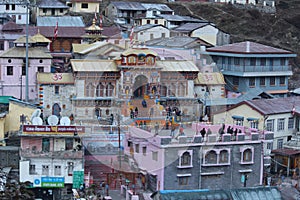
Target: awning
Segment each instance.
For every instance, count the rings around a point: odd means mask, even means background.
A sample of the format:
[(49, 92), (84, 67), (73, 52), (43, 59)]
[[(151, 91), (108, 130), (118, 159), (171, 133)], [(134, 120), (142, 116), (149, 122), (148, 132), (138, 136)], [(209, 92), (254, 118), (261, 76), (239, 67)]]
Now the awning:
[(234, 115), (231, 117), (235, 120), (237, 120), (244, 121), (244, 117), (242, 116)]
[(257, 118), (249, 117), (248, 116), (247, 121), (258, 121), (260, 119)]

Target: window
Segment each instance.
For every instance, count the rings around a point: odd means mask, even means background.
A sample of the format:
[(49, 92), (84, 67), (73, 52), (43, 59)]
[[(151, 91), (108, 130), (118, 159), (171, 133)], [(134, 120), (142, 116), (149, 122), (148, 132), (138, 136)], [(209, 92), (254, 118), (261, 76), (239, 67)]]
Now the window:
[(47, 165), (42, 165), (42, 175), (44, 175), (48, 176), (49, 174), (49, 166)]
[(256, 78), (253, 77), (249, 78), (249, 87), (255, 87), (255, 79)]
[(267, 149), (272, 150), (273, 148), (273, 142), (268, 142), (267, 145)]
[(191, 166), (191, 157), (190, 152), (187, 151), (183, 153), (180, 158), (180, 166)]
[(38, 71), (39, 73), (43, 73), (44, 71), (44, 67), (38, 67)]
[(152, 152), (152, 160), (157, 161), (158, 161), (158, 152)]
[(280, 77), (279, 82), (280, 85), (285, 85), (285, 77), (281, 76), (283, 77)]
[(260, 86), (265, 86), (265, 77), (260, 77)]
[(167, 34), (163, 33), (162, 32), (161, 38), (165, 38), (165, 35)]
[(188, 185), (188, 177), (178, 177), (178, 181), (179, 185)]
[(139, 144), (135, 144), (135, 152), (138, 153), (139, 153)]
[(60, 13), (63, 13), (63, 9), (61, 7), (60, 9)]
[(150, 37), (151, 40), (154, 39), (154, 36), (151, 32)]
[(152, 22), (149, 20), (148, 19), (146, 23), (149, 24)]
[(261, 60), (261, 66), (266, 66), (266, 58), (261, 58), (260, 62)]
[(104, 95), (104, 89), (105, 89), (104, 85), (100, 83), (100, 84), (97, 85), (96, 90), (96, 96), (99, 97), (103, 97)]
[(61, 166), (57, 165), (56, 165), (54, 169), (54, 175), (59, 176), (61, 175)]
[(146, 155), (147, 149), (147, 147), (145, 145), (142, 149), (143, 155)]
[(234, 86), (238, 86), (239, 84), (239, 78), (234, 76), (232, 81)]
[(270, 66), (273, 66), (274, 64), (273, 60), (274, 59), (270, 58)]
[(258, 120), (252, 120), (254, 121), (250, 121), (250, 127), (253, 128), (258, 129)]
[(283, 147), (283, 139), (278, 139), (277, 144), (277, 149), (282, 149)]
[(250, 58), (250, 64), (251, 66), (255, 66), (256, 64), (256, 58)]
[(234, 58), (234, 65), (240, 65), (240, 59), (238, 58)]
[(9, 42), (9, 48), (10, 48), (14, 47), (14, 43), (13, 42)]
[(92, 84), (91, 83), (87, 85), (86, 88), (86, 96), (89, 97), (93, 97), (93, 94), (94, 90), (93, 92), (94, 89)]
[(73, 138), (65, 138), (65, 150), (72, 150), (73, 148)]
[(47, 13), (47, 8), (43, 8), (43, 13)]
[(74, 163), (72, 162), (68, 162), (68, 176), (72, 176), (74, 168)]
[(30, 163), (29, 170), (29, 174), (36, 174), (36, 166), (31, 164)]
[(274, 119), (270, 120), (267, 120), (266, 123), (266, 127), (267, 131), (274, 131)]
[(286, 59), (285, 58), (281, 58), (280, 61), (280, 65), (282, 66), (286, 65), (285, 64)]
[(6, 4), (6, 10), (9, 10), (9, 6), (10, 8), (9, 4)]
[(49, 152), (50, 150), (50, 142), (49, 138), (43, 138), (42, 141), (42, 151), (45, 152)]
[(98, 118), (102, 116), (102, 110), (100, 108), (96, 108), (95, 110), (95, 114), (98, 119), (100, 119)]
[(0, 50), (4, 50), (4, 41), (0, 41)]
[(55, 94), (59, 94), (59, 86), (55, 85), (57, 86), (53, 86), (55, 87)]
[(228, 65), (231, 65), (231, 57), (228, 57)]
[(270, 86), (275, 86), (276, 84), (276, 78), (274, 77), (270, 77)]
[(285, 123), (285, 119), (283, 118), (281, 118), (277, 120), (277, 130), (279, 131), (284, 130)]
[(106, 96), (109, 97), (113, 96), (114, 86), (110, 83), (108, 83), (106, 87)]
[(18, 20), (21, 20), (22, 19), (22, 15), (18, 15)]
[(209, 151), (207, 154), (206, 152), (205, 159), (205, 164), (217, 164), (217, 155), (215, 151), (213, 150)]
[(154, 20), (154, 24), (158, 24), (158, 20)]
[(81, 6), (81, 8), (86, 9), (88, 9), (88, 3), (82, 3)]
[(15, 4), (12, 4), (12, 10), (15, 10)]
[(219, 163), (229, 163), (229, 158), (228, 151), (226, 150), (222, 150), (221, 152), (220, 150), (219, 159)]
[(22, 66), (22, 75), (26, 75), (26, 66)]
[(292, 117), (290, 118), (288, 118), (288, 129), (294, 129), (294, 118)]
[(254, 151), (253, 147), (250, 147), (246, 148), (241, 148), (241, 164), (246, 164), (253, 163), (253, 151)]
[(13, 74), (13, 66), (7, 66), (7, 73), (5, 73), (9, 76), (12, 76)]

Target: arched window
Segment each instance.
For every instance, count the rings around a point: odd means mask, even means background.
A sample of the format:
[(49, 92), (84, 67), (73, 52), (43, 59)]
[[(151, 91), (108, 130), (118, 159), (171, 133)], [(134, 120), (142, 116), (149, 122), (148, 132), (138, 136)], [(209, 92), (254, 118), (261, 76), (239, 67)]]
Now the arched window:
[(99, 97), (103, 97), (104, 95), (104, 90), (105, 88), (103, 84), (101, 83), (99, 83), (96, 88), (96, 96)]
[(184, 152), (181, 157), (181, 166), (190, 166), (191, 164), (191, 156), (189, 152)]
[(229, 155), (227, 150), (223, 150), (221, 151), (220, 152), (219, 159), (219, 163), (229, 163)]
[(242, 156), (243, 162), (252, 162), (252, 150), (248, 148), (249, 149), (244, 150), (243, 153), (243, 158)]
[(113, 96), (113, 94), (114, 86), (110, 83), (108, 83), (106, 87), (106, 96), (108, 97)]
[(86, 87), (86, 96), (89, 97), (93, 97), (94, 95), (94, 87), (90, 82)]
[(205, 163), (208, 164), (217, 164), (217, 155), (215, 151), (211, 150), (212, 151), (207, 152), (205, 156)]

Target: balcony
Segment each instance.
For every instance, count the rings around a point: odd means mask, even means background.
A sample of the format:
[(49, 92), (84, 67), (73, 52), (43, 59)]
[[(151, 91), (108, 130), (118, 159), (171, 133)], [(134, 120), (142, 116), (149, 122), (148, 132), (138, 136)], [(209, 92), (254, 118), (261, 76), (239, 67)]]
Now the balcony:
[(71, 150), (57, 151), (52, 152), (36, 151), (24, 149), (21, 149), (20, 154), (21, 157), (26, 158), (48, 158), (65, 159), (81, 159), (83, 156), (83, 152), (82, 150), (78, 151)]
[(224, 71), (224, 72), (228, 71), (237, 72), (273, 72), (283, 72), (292, 71), (291, 68), (291, 66), (262, 66), (254, 65), (256, 66), (250, 65), (233, 65), (219, 64), (219, 65)]

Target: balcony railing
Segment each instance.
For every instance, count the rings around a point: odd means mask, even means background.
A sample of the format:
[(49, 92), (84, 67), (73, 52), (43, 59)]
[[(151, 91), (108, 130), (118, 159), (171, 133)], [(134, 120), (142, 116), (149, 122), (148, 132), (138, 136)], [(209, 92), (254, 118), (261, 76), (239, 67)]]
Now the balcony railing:
[(227, 65), (223, 64), (221, 68), (225, 71), (245, 72), (280, 72), (291, 71), (291, 66), (261, 66), (243, 65), (245, 66)]

